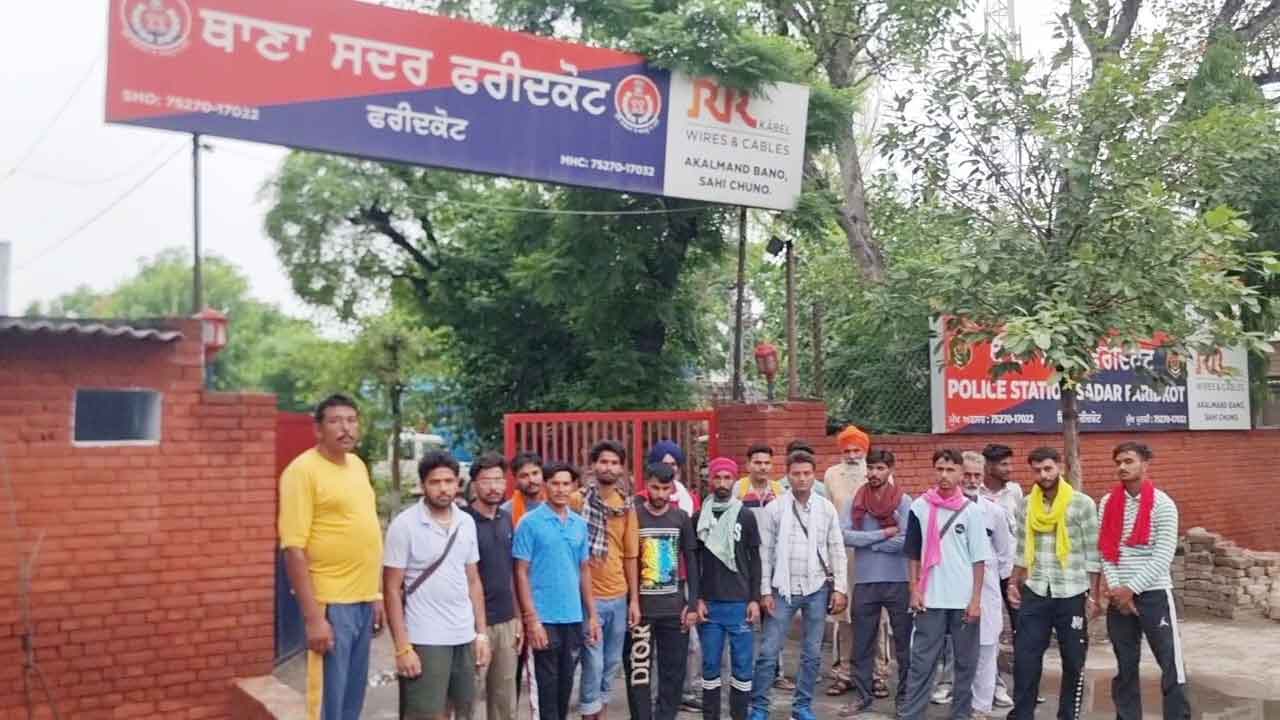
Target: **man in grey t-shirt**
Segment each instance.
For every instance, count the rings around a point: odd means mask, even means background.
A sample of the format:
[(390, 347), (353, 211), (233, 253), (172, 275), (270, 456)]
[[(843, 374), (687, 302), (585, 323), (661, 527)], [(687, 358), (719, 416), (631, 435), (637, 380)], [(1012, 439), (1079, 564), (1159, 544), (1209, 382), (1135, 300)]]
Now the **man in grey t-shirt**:
[[(425, 454), (419, 466), (424, 501), (400, 513), (389, 526), (385, 546), (383, 584), (390, 630), (396, 647), (395, 661), (402, 688), (403, 718), (445, 718), (451, 710), (463, 717), (469, 716), (474, 701), (476, 670), (487, 666), (490, 652), (482, 585), (478, 571), (479, 552), (474, 519), (454, 504), (459, 489), (458, 464), (446, 451)], [(423, 580), (423, 573), (434, 567), (433, 573)], [(418, 585), (406, 599), (404, 593)], [(433, 670), (424, 675), (424, 666)]]

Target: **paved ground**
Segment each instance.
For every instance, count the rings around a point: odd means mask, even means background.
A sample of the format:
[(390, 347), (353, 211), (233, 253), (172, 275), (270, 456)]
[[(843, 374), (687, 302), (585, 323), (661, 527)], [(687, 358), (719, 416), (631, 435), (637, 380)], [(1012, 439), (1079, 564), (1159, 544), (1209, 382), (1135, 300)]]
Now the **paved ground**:
[[(1217, 619), (1193, 618), (1184, 623), (1183, 637), (1188, 675), (1192, 684), (1193, 718), (1204, 720), (1280, 720), (1280, 624), (1263, 620), (1225, 622)], [(363, 717), (372, 720), (395, 720), (397, 696), (391, 643), (385, 635), (376, 642), (371, 657), (371, 685)], [(1086, 720), (1115, 718), (1109, 695), (1109, 682), (1115, 671), (1115, 661), (1109, 644), (1095, 644), (1088, 655), (1084, 703)], [(1056, 718), (1059, 664), (1052, 648), (1046, 660), (1042, 692), (1047, 701), (1037, 711), (1038, 718)], [(1144, 710), (1148, 718), (1159, 718), (1159, 674), (1148, 652), (1144, 650)], [(820, 720), (836, 720), (839, 708), (849, 697), (829, 698), (822, 693), (825, 682), (820, 683), (815, 711)], [(281, 666), (276, 673), (286, 684), (301, 690), (305, 682), (305, 666), (300, 657)], [(865, 720), (886, 720), (892, 717), (892, 701), (878, 701)], [(789, 718), (789, 699), (775, 691), (772, 719)], [(614, 692), (614, 720), (627, 717), (620, 678)], [(792, 672), (796, 668), (796, 643), (789, 644), (783, 666)], [(946, 708), (931, 706), (930, 719), (947, 717)], [(699, 714), (681, 713), (681, 720), (697, 718)], [(527, 711), (522, 710), (521, 720), (528, 718)]]

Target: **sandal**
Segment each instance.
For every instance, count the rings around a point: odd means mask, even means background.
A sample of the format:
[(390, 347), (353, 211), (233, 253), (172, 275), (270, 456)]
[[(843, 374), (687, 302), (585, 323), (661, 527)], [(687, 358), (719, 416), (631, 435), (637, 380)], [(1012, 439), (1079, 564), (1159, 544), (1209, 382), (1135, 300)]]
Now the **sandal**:
[(887, 698), (890, 694), (889, 689), (886, 683), (883, 679), (877, 677), (873, 679), (872, 688), (872, 695), (876, 698)]
[(855, 687), (853, 683), (846, 679), (842, 678), (837, 678), (825, 689), (825, 694), (832, 697), (842, 695)]

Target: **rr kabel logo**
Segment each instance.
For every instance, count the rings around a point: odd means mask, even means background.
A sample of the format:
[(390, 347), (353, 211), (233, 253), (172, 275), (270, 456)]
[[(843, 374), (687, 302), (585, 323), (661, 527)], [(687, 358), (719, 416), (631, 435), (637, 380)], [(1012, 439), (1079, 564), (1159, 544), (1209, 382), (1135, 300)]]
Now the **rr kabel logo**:
[(146, 52), (162, 55), (173, 55), (186, 48), (192, 24), (191, 11), (184, 0), (120, 0), (120, 11), (125, 37), (136, 47)]
[(650, 78), (639, 74), (633, 74), (624, 78), (619, 82), (615, 91), (615, 117), (624, 128), (635, 133), (646, 134), (653, 130), (660, 121), (662, 102), (660, 90)]
[(692, 103), (687, 112), (688, 118), (697, 119), (701, 117), (704, 110), (720, 123), (731, 124), (735, 113), (748, 128), (756, 128), (760, 123), (751, 113), (749, 108), (751, 97), (748, 93), (722, 87), (712, 81), (705, 79), (697, 79), (692, 83)]

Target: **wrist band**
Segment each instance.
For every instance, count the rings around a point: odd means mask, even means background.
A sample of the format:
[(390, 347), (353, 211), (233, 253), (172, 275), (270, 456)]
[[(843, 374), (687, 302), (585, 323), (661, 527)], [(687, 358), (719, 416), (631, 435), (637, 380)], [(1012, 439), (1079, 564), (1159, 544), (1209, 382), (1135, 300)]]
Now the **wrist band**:
[(395, 657), (400, 657), (408, 654), (414, 651), (412, 645), (404, 647), (395, 653)]

